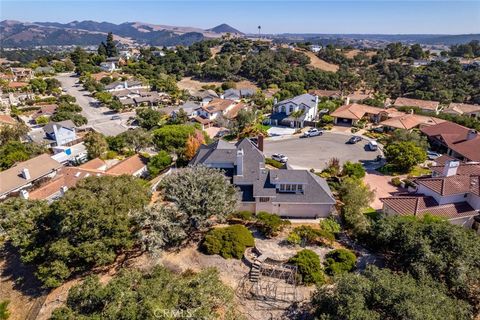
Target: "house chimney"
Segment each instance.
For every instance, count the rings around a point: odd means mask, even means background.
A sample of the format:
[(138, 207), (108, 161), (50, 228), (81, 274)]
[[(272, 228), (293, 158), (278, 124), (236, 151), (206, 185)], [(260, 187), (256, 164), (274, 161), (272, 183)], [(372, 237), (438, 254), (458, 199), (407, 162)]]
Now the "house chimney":
[(273, 101), (273, 103), (275, 106), (278, 102), (278, 99), (275, 97)]
[(350, 103), (350, 99), (347, 95), (345, 103), (347, 105), (351, 104)]
[(237, 150), (236, 163), (236, 169), (237, 167), (236, 174), (238, 176), (243, 176), (243, 159), (244, 153), (242, 149), (238, 149), (240, 150)]
[(257, 147), (262, 153), (264, 150), (264, 136), (260, 134), (259, 136), (258, 134), (257, 141)]
[(410, 114), (413, 115), (414, 114), (414, 110), (412, 109), (410, 109)]
[(67, 186), (63, 186), (60, 188), (60, 192), (62, 196), (65, 195), (65, 194), (68, 189), (68, 188)]
[(457, 160), (448, 160), (450, 161), (446, 161), (443, 172), (443, 176), (446, 177), (448, 177), (453, 176), (457, 174), (457, 170), (460, 164), (461, 163)]
[(27, 180), (29, 180), (31, 178), (30, 174), (29, 169), (25, 168), (23, 169), (22, 169), (21, 173), (23, 178)]
[(477, 131), (472, 129), (470, 129), (467, 135), (467, 140), (471, 140), (477, 137)]
[(126, 79), (124, 82), (124, 88), (128, 88), (128, 82)]
[(24, 189), (20, 191), (20, 197), (23, 199), (28, 199), (29, 197), (29, 192), (26, 190)]

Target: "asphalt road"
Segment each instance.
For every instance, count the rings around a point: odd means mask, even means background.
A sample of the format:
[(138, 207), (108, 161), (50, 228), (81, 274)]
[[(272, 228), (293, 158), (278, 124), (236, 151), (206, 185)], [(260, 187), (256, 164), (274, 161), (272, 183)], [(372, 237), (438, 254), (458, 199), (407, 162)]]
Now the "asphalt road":
[[(90, 104), (98, 101), (90, 96), (88, 91), (84, 90), (82, 86), (75, 86), (79, 78), (72, 73), (68, 74), (61, 74), (56, 76), (66, 93), (76, 98), (76, 102), (82, 109), (81, 114), (87, 118), (88, 122), (87, 126), (91, 127), (107, 136), (113, 136), (128, 130), (128, 127), (126, 123), (129, 118), (135, 116), (135, 112), (130, 112), (117, 114), (105, 107), (95, 107)], [(120, 120), (113, 120), (111, 119), (113, 115), (119, 116)]]
[(299, 169), (313, 169), (320, 171), (324, 169), (331, 158), (335, 157), (339, 159), (341, 164), (347, 161), (356, 162), (362, 162), (367, 169), (377, 166), (378, 164), (375, 160), (381, 151), (368, 151), (367, 145), (368, 141), (364, 140), (353, 145), (345, 143), (353, 135), (326, 132), (321, 136), (306, 138), (300, 138), (296, 136), (290, 138), (278, 139), (266, 139), (264, 145), (264, 153), (268, 158), (274, 153), (281, 153), (285, 155), (289, 158), (288, 163), (292, 168)]

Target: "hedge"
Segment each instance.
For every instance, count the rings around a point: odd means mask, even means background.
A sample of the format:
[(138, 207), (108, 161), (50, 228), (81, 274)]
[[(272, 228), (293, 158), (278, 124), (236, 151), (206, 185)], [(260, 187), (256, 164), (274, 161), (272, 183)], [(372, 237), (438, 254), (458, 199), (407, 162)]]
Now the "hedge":
[(265, 212), (259, 212), (257, 215), (257, 228), (267, 237), (276, 236), (285, 226), (290, 224), (290, 222), (286, 220), (281, 219), (278, 215), (272, 214)]

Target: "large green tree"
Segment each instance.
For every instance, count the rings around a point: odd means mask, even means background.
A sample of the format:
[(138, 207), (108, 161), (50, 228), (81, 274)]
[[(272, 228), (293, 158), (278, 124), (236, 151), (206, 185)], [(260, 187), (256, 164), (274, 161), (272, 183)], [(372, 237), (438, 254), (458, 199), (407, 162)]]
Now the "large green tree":
[(163, 267), (157, 267), (148, 273), (144, 274), (137, 270), (124, 269), (106, 284), (100, 282), (98, 277), (90, 276), (81, 284), (74, 287), (69, 291), (66, 306), (55, 310), (52, 316), (52, 320), (82, 319), (86, 320), (103, 319), (145, 320), (186, 318), (191, 319), (223, 319), (227, 320), (242, 319), (235, 309), (233, 291), (221, 282), (218, 272), (212, 268), (203, 270), (199, 273), (187, 272), (180, 274), (175, 274)]
[(160, 187), (164, 196), (167, 201), (173, 202), (184, 215), (185, 223), (187, 226), (186, 230), (193, 231), (204, 230), (210, 226), (216, 221), (223, 221), (227, 215), (233, 212), (237, 206), (238, 200), (238, 195), (234, 186), (228, 181), (226, 177), (220, 170), (199, 166), (180, 169), (165, 177), (162, 181)]
[(449, 297), (442, 286), (432, 281), (418, 281), (407, 274), (397, 274), (385, 269), (379, 269), (375, 267), (370, 267), (362, 274), (345, 274), (337, 278), (333, 286), (324, 286), (318, 289), (313, 298), (311, 304), (314, 310), (314, 316), (319, 319), (332, 320), (350, 319), (361, 320), (379, 320), (383, 319), (400, 320), (407, 319), (411, 320), (438, 319), (452, 320), (471, 319), (472, 314), (470, 306), (462, 301)]
[(385, 154), (388, 164), (392, 165), (398, 170), (402, 172), (409, 172), (414, 166), (423, 162), (427, 159), (426, 151), (417, 145), (412, 141), (402, 141), (398, 142), (394, 142), (389, 144), (385, 147)]
[(340, 198), (343, 204), (342, 209), (342, 216), (345, 221), (347, 226), (352, 229), (355, 234), (362, 234), (368, 231), (369, 225), (369, 221), (363, 212), (367, 209), (374, 198), (374, 192), (362, 180), (354, 178), (345, 178), (340, 185), (339, 192)]
[(1, 225), (14, 246), (18, 248), (23, 262), (33, 264), (37, 267), (36, 276), (48, 287), (57, 287), (73, 273), (87, 271), (94, 267), (107, 265), (113, 262), (119, 253), (132, 249), (136, 242), (138, 227), (135, 217), (149, 201), (149, 193), (144, 183), (137, 179), (127, 176), (114, 177), (105, 176), (103, 177), (90, 177), (78, 182), (76, 188), (67, 191), (61, 199), (49, 205), (44, 202), (23, 200), (18, 198), (8, 200), (0, 205)]
[(393, 268), (408, 272), (418, 279), (424, 279), (430, 277), (443, 284), (458, 298), (469, 301), (479, 312), (480, 306), (480, 254), (480, 238), (472, 230), (468, 230), (460, 226), (453, 225), (445, 221), (439, 221), (428, 216), (421, 219), (411, 217), (390, 217), (379, 220), (373, 224), (370, 236), (370, 244), (388, 255)]
[(101, 156), (106, 152), (108, 148), (108, 144), (105, 138), (102, 134), (95, 131), (90, 131), (84, 138), (84, 142), (88, 155), (90, 159), (96, 158)]

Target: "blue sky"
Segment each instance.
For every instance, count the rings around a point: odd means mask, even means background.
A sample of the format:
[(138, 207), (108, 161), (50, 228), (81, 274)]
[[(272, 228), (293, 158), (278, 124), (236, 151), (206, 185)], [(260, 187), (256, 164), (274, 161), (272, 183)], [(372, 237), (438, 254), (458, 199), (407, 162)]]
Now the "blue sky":
[(140, 21), (149, 23), (209, 28), (224, 22), (244, 32), (257, 32), (257, 26), (261, 24), (263, 33), (370, 33), (393, 34), (425, 33), (442, 34), (480, 33), (480, 0), (460, 1), (444, 1), (440, 0), (418, 1), (407, 0), (401, 1), (382, 0), (370, 1), (313, 1), (262, 0), (252, 1), (219, 0), (215, 1), (169, 1), (99, 0), (95, 1), (63, 0), (50, 1), (0, 0), (0, 20), (10, 19), (24, 21), (43, 21), (66, 22), (77, 20), (92, 20), (119, 23), (129, 21)]

